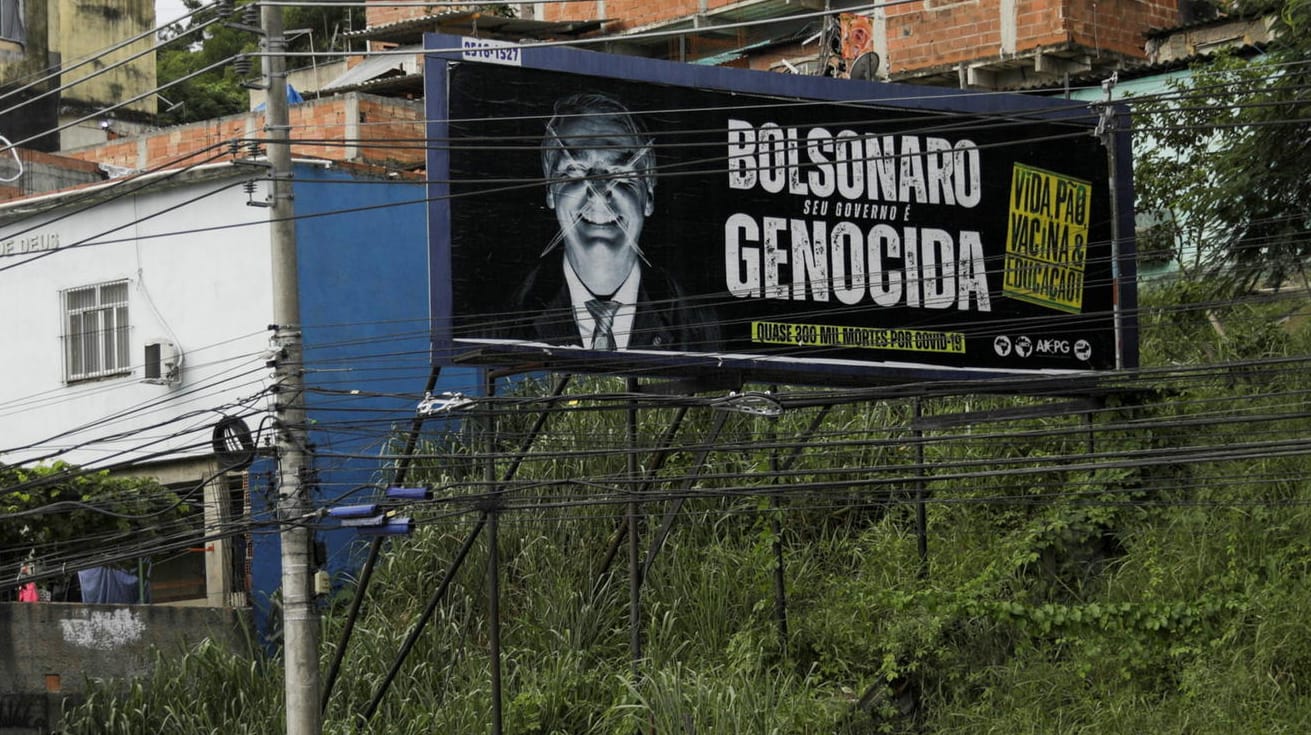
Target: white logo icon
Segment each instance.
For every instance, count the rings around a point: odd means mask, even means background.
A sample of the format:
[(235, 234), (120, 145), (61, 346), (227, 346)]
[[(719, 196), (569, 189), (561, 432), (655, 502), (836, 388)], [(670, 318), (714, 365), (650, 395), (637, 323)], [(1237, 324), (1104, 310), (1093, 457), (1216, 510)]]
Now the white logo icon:
[(1023, 358), (1027, 358), (1033, 351), (1033, 344), (1030, 338), (1026, 336), (1021, 336), (1016, 339), (1015, 346), (1016, 355)]
[(1079, 339), (1074, 346), (1074, 353), (1077, 359), (1081, 361), (1088, 361), (1092, 355), (1092, 346), (1087, 340)]
[(1010, 338), (1004, 335), (999, 335), (994, 340), (994, 349), (997, 355), (1003, 357), (1008, 357), (1012, 348)]

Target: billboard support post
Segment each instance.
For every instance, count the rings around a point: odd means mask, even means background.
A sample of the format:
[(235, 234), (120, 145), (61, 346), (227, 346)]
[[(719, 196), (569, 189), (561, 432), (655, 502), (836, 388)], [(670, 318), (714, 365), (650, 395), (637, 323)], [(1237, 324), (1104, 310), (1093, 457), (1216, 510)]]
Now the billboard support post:
[(1089, 410), (1082, 413), (1083, 422), (1087, 430), (1086, 449), (1089, 455), (1095, 454), (1096, 450), (1096, 428), (1094, 422), (1094, 415), (1093, 411)]
[[(644, 482), (637, 489), (637, 493), (645, 493), (651, 486), (667, 460), (673, 453), (672, 446), (688, 410), (687, 406), (680, 406), (665, 431), (650, 461)], [(593, 596), (599, 595), (606, 582), (612, 564), (627, 536), (627, 518), (618, 524), (597, 572), (597, 576), (593, 586)], [(648, 553), (643, 568), (643, 578), (649, 569), (653, 558), (652, 554)]]
[[(637, 457), (638, 446), (638, 409), (635, 401), (630, 401), (627, 411), (627, 428), (629, 443), (627, 458), (630, 500), (627, 505), (626, 514), (628, 533), (629, 577), (629, 604), (630, 652), (634, 682), (638, 679), (642, 651), (640, 609), (640, 598), (642, 579), (642, 570), (639, 549), (637, 487), (639, 472)], [(636, 394), (639, 388), (637, 379), (632, 376), (626, 380), (629, 394)]]
[(426, 625), (442, 600), (476, 540), (488, 522), (488, 513), (483, 511), (452, 559), (442, 579), (434, 591), (424, 609), (402, 644), (392, 665), (375, 692), (367, 707), (358, 715), (361, 729), (371, 719)]
[(706, 460), (718, 440), (727, 419), (727, 413), (722, 411), (717, 414), (714, 423), (703, 440), (703, 446), (696, 455), (690, 475), (684, 482), (679, 494), (667, 510), (660, 527), (655, 533), (650, 544), (642, 567), (640, 579), (646, 579), (650, 569), (666, 541), (691, 489), (699, 479), (701, 473), (706, 466)]
[(493, 508), (488, 511), (488, 559), (487, 563), (488, 587), (489, 650), (491, 685), (491, 732), (495, 735), (499, 735), (503, 732), (502, 717), (502, 705), (501, 635), (499, 612), (499, 509)]
[(921, 399), (917, 396), (912, 399), (914, 426), (913, 433), (916, 449), (916, 473), (915, 492), (916, 514), (917, 545), (920, 564), (919, 575), (921, 579), (927, 579), (929, 574), (929, 564), (927, 540), (926, 493), (925, 478), (925, 454), (924, 433), (919, 427), (922, 411)]
[[(373, 538), (365, 561), (362, 567), (334, 655), (322, 683), (321, 703), (320, 708), (321, 715), (326, 712), (337, 677), (365, 596), (370, 585), (373, 572), (381, 552), (384, 536), (380, 535)], [(417, 445), (425, 416), (416, 411), (416, 415), (413, 419), (392, 482), (397, 487), (405, 484)], [(424, 392), (425, 396), (431, 394), (435, 388), (441, 372), (440, 365), (434, 365), (430, 372)]]
[[(501, 490), (496, 483), (496, 435), (498, 427), (495, 414), (488, 411), (483, 428), (485, 436), (484, 441), (487, 458), (484, 471), (488, 495), (484, 502), (488, 528), (487, 574), (488, 584), (488, 623), (491, 700), (491, 730), (494, 735), (502, 735), (502, 671), (499, 608), (499, 514), (501, 503)], [(491, 399), (495, 394), (497, 381), (490, 370), (484, 370), (484, 395)]]
[[(491, 514), (487, 508), (483, 508), (475, 525), (458, 550), (445, 575), (405, 640), (391, 668), (361, 716), (362, 722), (367, 722), (376, 711), (383, 697), (427, 623), (444, 597), (449, 586), (483, 528), (490, 523)], [(515, 476), (525, 456), (542, 432), (549, 415), (549, 410), (543, 410), (525, 437), (513, 461), (497, 487), (491, 490), (497, 497)], [(570, 382), (570, 376), (566, 375), (558, 380), (552, 394), (553, 397), (560, 397)], [(411, 459), (412, 448), (407, 445), (406, 460)], [(411, 435), (411, 440), (417, 440), (417, 431)], [(494, 386), (494, 381), (489, 381), (489, 386)]]
[[(771, 524), (775, 562), (774, 574), (775, 614), (779, 637), (780, 651), (786, 654), (788, 634), (786, 598), (786, 575), (781, 521), (782, 505), (781, 493), (775, 492), (771, 494), (772, 515)], [(778, 416), (767, 417), (770, 428), (770, 440), (772, 445), (770, 457), (770, 469), (775, 483), (782, 469), (779, 454), (777, 425)], [(771, 386), (771, 393), (778, 393), (778, 386)]]

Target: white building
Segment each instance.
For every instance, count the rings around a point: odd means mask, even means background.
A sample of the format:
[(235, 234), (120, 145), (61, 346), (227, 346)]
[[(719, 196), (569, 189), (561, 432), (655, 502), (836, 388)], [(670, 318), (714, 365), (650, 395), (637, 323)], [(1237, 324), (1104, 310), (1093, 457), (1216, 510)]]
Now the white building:
[[(197, 542), (155, 562), (151, 577), (153, 600), (215, 605), (240, 604), (249, 590), (259, 623), (279, 582), (277, 533), (248, 533), (252, 521), (271, 525), (273, 401), (269, 343), (272, 322), (271, 231), (266, 207), (267, 182), (264, 168), (226, 163), (109, 182), (0, 205), (0, 311), (0, 338), (10, 357), (0, 364), (0, 462), (13, 465), (55, 461), (154, 477), (180, 492), (204, 492), (194, 527)], [(326, 503), (386, 479), (386, 462), (373, 459), (394, 424), (408, 425), (431, 370), (425, 193), (423, 184), (368, 169), (304, 161), (296, 163), (293, 182), (310, 439), (317, 448), (313, 489)], [(240, 418), (260, 454), (253, 469), (224, 470), (224, 452), (216, 452), (214, 427)], [(352, 532), (327, 531), (325, 568), (334, 575), (357, 564)], [(440, 389), (469, 391), (472, 377), (446, 372)], [(199, 541), (202, 535), (229, 530), (238, 535)]]

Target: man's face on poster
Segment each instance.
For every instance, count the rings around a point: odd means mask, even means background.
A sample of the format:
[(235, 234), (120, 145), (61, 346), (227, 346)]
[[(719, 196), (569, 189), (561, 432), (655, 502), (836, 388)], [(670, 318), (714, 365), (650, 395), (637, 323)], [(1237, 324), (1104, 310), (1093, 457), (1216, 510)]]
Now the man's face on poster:
[(552, 173), (546, 202), (555, 212), (565, 246), (565, 257), (584, 285), (594, 294), (602, 296), (613, 294), (630, 274), (640, 256), (639, 241), (645, 219), (655, 208), (652, 182), (641, 168), (648, 156), (647, 144), (639, 139), (613, 115), (595, 115), (561, 120), (553, 131), (562, 145)]

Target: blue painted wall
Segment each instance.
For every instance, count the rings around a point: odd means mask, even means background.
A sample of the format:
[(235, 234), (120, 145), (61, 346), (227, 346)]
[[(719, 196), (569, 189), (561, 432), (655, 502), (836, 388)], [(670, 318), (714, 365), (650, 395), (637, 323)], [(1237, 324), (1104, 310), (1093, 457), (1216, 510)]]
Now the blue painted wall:
[[(329, 505), (351, 497), (358, 503), (373, 497), (389, 476), (386, 441), (394, 429), (407, 430), (431, 371), (425, 185), (365, 176), (350, 170), (297, 164), (294, 185), (301, 313), (304, 345), (306, 402), (317, 482), (316, 502)], [(252, 599), (257, 627), (263, 636), (269, 633), (270, 599), (280, 584), (280, 545), (276, 532), (253, 536)], [(354, 531), (332, 530), (317, 534), (326, 547), (328, 569), (336, 588), (360, 566), (365, 546)], [(253, 512), (269, 520), (276, 495), (268, 485), (273, 474), (270, 462), (251, 467)], [(474, 369), (443, 369), (436, 391), (477, 392), (478, 378)]]

